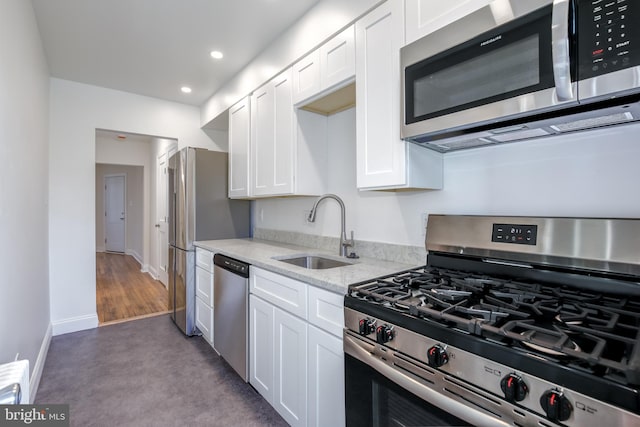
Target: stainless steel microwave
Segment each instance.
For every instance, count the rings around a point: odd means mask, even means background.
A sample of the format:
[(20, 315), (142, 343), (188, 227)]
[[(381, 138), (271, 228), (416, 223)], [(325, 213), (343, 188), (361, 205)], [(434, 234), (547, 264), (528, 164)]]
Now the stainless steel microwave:
[[(400, 49), (403, 83), (401, 137), (443, 152), (535, 137), (562, 132), (639, 120), (640, 108), (635, 97), (640, 91), (640, 2), (631, 0), (495, 0), (488, 5)], [(564, 115), (571, 116), (562, 122), (557, 119)]]

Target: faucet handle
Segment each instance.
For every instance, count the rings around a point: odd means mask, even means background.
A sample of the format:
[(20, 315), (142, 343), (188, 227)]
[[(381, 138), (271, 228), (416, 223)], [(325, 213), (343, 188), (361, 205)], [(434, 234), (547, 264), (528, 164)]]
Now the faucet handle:
[[(349, 240), (345, 242), (345, 250), (347, 246), (353, 248), (355, 244), (354, 237), (354, 231), (352, 230), (350, 234), (350, 238)], [(356, 259), (360, 257), (354, 252), (352, 252), (348, 254), (345, 256), (348, 258)]]

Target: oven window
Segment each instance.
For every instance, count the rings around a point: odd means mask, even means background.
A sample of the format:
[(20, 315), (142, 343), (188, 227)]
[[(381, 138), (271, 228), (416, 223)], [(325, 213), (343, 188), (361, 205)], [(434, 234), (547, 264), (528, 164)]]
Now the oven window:
[(528, 37), (482, 55), (420, 78), (414, 81), (414, 113), (417, 117), (482, 100), (506, 93), (540, 84), (540, 67), (539, 34)]
[(407, 427), (430, 426), (468, 426), (470, 425), (454, 416), (424, 401), (383, 376), (368, 366), (349, 355), (345, 354), (346, 414), (346, 427)]

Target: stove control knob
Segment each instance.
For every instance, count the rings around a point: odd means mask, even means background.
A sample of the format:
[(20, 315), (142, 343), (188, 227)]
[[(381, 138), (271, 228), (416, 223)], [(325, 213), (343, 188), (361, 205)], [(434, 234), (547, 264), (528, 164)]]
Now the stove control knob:
[(375, 332), (375, 325), (376, 321), (371, 319), (365, 318), (359, 320), (359, 332), (361, 335), (365, 335), (365, 336)]
[(501, 380), (500, 385), (506, 399), (511, 402), (518, 402), (524, 400), (528, 392), (528, 388), (526, 384), (522, 378), (517, 375), (513, 374), (509, 374)]
[(433, 367), (440, 367), (444, 365), (449, 362), (449, 357), (444, 347), (439, 344), (436, 344), (428, 349), (427, 354), (428, 364)]
[(550, 390), (545, 392), (540, 399), (540, 403), (548, 418), (554, 421), (566, 421), (570, 416), (573, 409), (571, 404), (561, 391), (555, 390)]
[(393, 340), (394, 336), (393, 327), (391, 327), (387, 325), (381, 325), (383, 326), (378, 326), (376, 330), (376, 339), (378, 343), (383, 344)]

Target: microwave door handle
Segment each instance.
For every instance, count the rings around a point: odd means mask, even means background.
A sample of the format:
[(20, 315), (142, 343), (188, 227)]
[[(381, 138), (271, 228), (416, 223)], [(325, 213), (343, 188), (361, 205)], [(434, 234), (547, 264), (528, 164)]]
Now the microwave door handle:
[(569, 14), (570, 0), (553, 0), (552, 23), (552, 48), (553, 70), (555, 84), (558, 101), (570, 101), (575, 99), (572, 86), (571, 78), (570, 65), (571, 61), (569, 47)]

